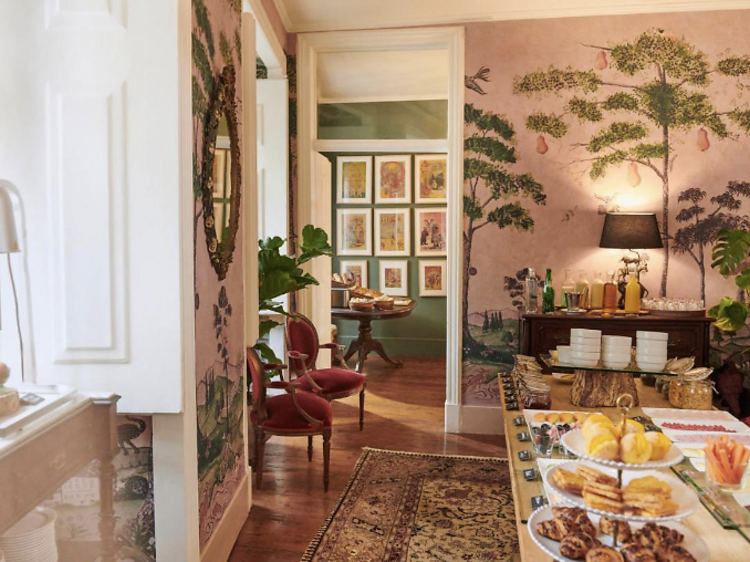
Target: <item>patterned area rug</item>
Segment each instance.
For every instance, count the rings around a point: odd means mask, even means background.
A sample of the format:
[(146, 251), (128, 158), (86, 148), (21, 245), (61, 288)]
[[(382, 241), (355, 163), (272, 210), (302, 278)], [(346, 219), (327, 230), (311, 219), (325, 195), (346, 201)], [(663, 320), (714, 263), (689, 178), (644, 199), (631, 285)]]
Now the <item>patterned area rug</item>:
[(492, 458), (430, 455), (379, 450), (366, 448), (359, 460), (349, 483), (331, 516), (308, 548), (301, 562), (502, 562), (515, 559), (519, 550), (509, 470), (506, 459)]

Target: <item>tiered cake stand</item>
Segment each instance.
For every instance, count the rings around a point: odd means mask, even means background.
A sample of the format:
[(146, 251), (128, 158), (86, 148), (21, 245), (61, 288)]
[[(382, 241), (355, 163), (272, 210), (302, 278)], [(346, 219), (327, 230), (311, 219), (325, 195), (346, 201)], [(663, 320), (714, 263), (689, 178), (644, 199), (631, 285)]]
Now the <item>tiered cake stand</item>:
[[(583, 508), (589, 512), (590, 518), (597, 528), (600, 516), (605, 516), (615, 521), (612, 546), (616, 548), (620, 521), (632, 522), (632, 528), (636, 530), (648, 522), (656, 522), (679, 531), (685, 538), (681, 546), (689, 551), (698, 562), (709, 562), (710, 557), (708, 548), (704, 541), (694, 532), (677, 522), (689, 516), (700, 504), (695, 494), (676, 477), (656, 471), (658, 469), (670, 467), (682, 461), (684, 455), (674, 444), (662, 459), (639, 464), (628, 464), (623, 462), (605, 460), (592, 457), (586, 454), (586, 442), (580, 430), (575, 430), (564, 435), (561, 442), (566, 449), (577, 456), (579, 460), (554, 467), (544, 477), (546, 484), (568, 504)], [(651, 474), (672, 486), (672, 498), (679, 506), (677, 512), (671, 516), (657, 517), (613, 513), (587, 506), (581, 497), (559, 488), (552, 477), (553, 472), (559, 468), (575, 471), (575, 466), (582, 460), (615, 471), (619, 487), (635, 478)], [(533, 541), (545, 552), (557, 560), (568, 562), (574, 562), (560, 553), (559, 548), (560, 543), (542, 536), (536, 530), (539, 521), (553, 519), (552, 506), (546, 506), (536, 510), (530, 517), (527, 526)], [(624, 393), (617, 400), (617, 406), (621, 408), (621, 435), (625, 434), (627, 415), (634, 403), (633, 396)]]

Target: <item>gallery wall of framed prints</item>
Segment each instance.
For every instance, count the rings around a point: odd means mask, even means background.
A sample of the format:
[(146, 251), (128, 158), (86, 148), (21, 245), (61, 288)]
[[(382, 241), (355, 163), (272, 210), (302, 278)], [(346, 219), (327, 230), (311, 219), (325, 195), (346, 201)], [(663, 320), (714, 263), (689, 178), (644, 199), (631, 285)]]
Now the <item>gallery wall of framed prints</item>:
[[(333, 268), (340, 273), (351, 271), (361, 280), (361, 286), (377, 289), (392, 296), (408, 296), (412, 298), (445, 297), (445, 261), (436, 258), (446, 258), (448, 250), (446, 243), (447, 209), (447, 154), (363, 155), (335, 155), (335, 174), (333, 204), (335, 212), (336, 258), (341, 258)], [(409, 290), (411, 276), (419, 282), (417, 287)], [(376, 279), (368, 278), (371, 270)]]

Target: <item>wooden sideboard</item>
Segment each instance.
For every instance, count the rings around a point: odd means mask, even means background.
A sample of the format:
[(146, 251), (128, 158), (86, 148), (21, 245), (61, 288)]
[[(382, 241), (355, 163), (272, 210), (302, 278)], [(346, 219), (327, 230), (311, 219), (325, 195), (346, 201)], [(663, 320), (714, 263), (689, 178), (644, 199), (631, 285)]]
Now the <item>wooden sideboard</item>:
[(524, 314), (521, 320), (521, 354), (538, 357), (559, 345), (567, 345), (570, 341), (570, 329), (581, 328), (601, 330), (604, 335), (633, 336), (635, 344), (636, 331), (644, 331), (669, 332), (668, 349), (668, 357), (696, 356), (696, 366), (704, 366), (708, 364), (710, 339), (709, 330), (713, 320), (707, 317), (678, 318), (653, 314), (638, 316), (613, 316), (605, 318), (600, 315), (569, 315), (557, 313), (553, 314)]

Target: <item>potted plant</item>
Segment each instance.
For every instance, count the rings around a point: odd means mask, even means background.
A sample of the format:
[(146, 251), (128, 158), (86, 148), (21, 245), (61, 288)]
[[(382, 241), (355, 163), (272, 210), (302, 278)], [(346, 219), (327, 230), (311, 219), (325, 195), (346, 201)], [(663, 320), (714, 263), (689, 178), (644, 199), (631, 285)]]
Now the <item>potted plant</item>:
[[(741, 229), (721, 230), (718, 235), (718, 240), (713, 248), (712, 259), (712, 268), (716, 269), (725, 277), (735, 275), (735, 283), (741, 294), (746, 294), (750, 289), (750, 232)], [(726, 296), (715, 306), (710, 309), (709, 315), (715, 319), (715, 326), (719, 329), (726, 332), (735, 332), (745, 327), (748, 316), (748, 307), (744, 299), (739, 300)], [(750, 348), (745, 348), (742, 353), (749, 352)]]
[[(259, 340), (254, 346), (265, 363), (284, 363), (274, 353), (270, 346), (261, 340), (270, 333), (272, 329), (282, 324), (262, 313), (274, 313), (294, 318), (294, 314), (285, 310), (281, 303), (274, 300), (280, 296), (298, 291), (310, 285), (320, 284), (314, 277), (300, 268), (303, 264), (319, 256), (331, 256), (333, 251), (325, 231), (308, 224), (302, 231), (302, 239), (298, 246), (298, 255), (289, 256), (280, 252), (285, 240), (279, 237), (268, 238), (264, 240), (259, 240), (258, 265), (259, 277), (259, 309), (261, 313), (259, 331)], [(268, 376), (272, 376), (276, 373), (272, 372)]]

